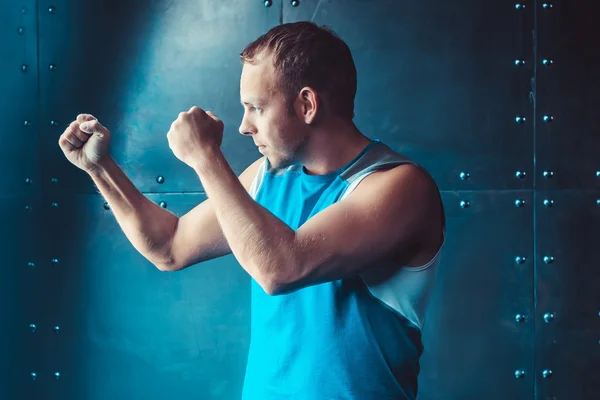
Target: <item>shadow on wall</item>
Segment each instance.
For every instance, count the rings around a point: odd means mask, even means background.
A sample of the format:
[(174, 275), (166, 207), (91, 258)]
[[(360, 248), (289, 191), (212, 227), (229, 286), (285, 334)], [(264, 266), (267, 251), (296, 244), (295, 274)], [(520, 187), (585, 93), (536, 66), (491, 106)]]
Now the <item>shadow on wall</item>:
[[(50, 120), (58, 119), (59, 125), (50, 135), (42, 131), (42, 155), (47, 161), (42, 172), (45, 185), (51, 185), (50, 192), (83, 192), (92, 193), (96, 191), (87, 175), (70, 164), (64, 157), (57, 144), (58, 137), (71, 122), (81, 113), (91, 113), (110, 129), (127, 113), (136, 112), (127, 108), (125, 93), (136, 89), (138, 85), (140, 65), (144, 65), (151, 52), (147, 48), (155, 24), (159, 23), (156, 10), (163, 6), (163, 0), (146, 1), (141, 4), (133, 0), (70, 1), (68, 5), (57, 8), (54, 14), (47, 15), (40, 12), (40, 63), (45, 59), (59, 59), (58, 67), (51, 75), (42, 73), (40, 78), (41, 114)], [(50, 183), (53, 176), (63, 177), (58, 186)], [(123, 140), (125, 136), (119, 135), (116, 140)], [(111, 147), (116, 147), (113, 139)]]
[(155, 19), (155, 10), (163, 1), (105, 0), (81, 1), (72, 0), (56, 4), (54, 13), (42, 8), (38, 9), (40, 65), (47, 60), (56, 60), (57, 69), (50, 74), (40, 68), (40, 115), (43, 120), (58, 120), (56, 128), (42, 123), (40, 135), (40, 164), (43, 187), (38, 224), (42, 229), (39, 247), (41, 254), (38, 289), (36, 293), (36, 311), (42, 320), (36, 341), (38, 378), (34, 385), (28, 376), (14, 383), (16, 398), (62, 398), (85, 399), (93, 397), (88, 386), (93, 359), (87, 335), (87, 322), (90, 310), (90, 290), (95, 286), (91, 257), (94, 253), (94, 237), (90, 235), (90, 220), (107, 211), (101, 208), (91, 212), (90, 207), (99, 205), (87, 193), (98, 193), (89, 176), (66, 160), (57, 142), (60, 135), (79, 113), (92, 113), (105, 125), (110, 126), (125, 112), (130, 112), (122, 102), (124, 90), (135, 80), (136, 67), (145, 60), (139, 58)]

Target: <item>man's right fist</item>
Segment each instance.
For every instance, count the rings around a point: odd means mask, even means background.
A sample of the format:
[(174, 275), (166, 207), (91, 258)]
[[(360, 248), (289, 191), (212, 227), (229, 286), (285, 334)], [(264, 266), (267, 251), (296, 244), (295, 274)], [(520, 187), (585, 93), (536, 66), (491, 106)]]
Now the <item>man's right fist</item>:
[(75, 121), (72, 122), (60, 137), (58, 142), (60, 147), (68, 160), (77, 167), (89, 173), (109, 157), (109, 152), (110, 132), (100, 124), (96, 118), (89, 114), (80, 114)]

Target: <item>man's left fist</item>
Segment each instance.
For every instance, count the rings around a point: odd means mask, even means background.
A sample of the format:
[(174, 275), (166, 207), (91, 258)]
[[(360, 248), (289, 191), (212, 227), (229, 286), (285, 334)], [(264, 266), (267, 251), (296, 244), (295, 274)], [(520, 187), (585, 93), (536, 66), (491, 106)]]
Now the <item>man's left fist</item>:
[(188, 112), (181, 112), (176, 120), (172, 123), (167, 136), (170, 148), (178, 159), (192, 167), (203, 157), (213, 151), (219, 150), (222, 143), (224, 124), (215, 114), (209, 111), (205, 111), (196, 106), (192, 106)]

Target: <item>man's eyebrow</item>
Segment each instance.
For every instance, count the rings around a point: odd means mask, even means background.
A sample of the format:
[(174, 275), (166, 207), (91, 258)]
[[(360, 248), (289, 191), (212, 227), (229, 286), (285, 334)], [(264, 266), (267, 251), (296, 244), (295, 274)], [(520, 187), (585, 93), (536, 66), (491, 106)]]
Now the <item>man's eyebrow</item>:
[(259, 106), (263, 103), (254, 99), (248, 99), (251, 101), (244, 101), (240, 100), (241, 104), (244, 105), (255, 105)]

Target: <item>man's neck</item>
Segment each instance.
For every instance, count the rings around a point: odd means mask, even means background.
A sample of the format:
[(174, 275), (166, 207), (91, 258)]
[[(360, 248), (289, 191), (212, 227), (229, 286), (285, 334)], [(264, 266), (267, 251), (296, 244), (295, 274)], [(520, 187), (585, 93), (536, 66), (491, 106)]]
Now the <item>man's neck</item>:
[(303, 163), (306, 172), (311, 175), (323, 175), (337, 170), (352, 161), (372, 141), (360, 132), (352, 122), (337, 121), (320, 128), (319, 131), (314, 132), (306, 152), (307, 158)]

